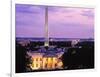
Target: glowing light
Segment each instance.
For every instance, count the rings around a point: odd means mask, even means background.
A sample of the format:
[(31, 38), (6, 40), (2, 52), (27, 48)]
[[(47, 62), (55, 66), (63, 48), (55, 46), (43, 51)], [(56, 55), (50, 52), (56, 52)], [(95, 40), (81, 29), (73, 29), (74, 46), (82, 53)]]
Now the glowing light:
[(32, 56), (32, 60), (31, 58), (32, 62), (32, 65), (31, 63), (30, 67), (32, 70), (45, 69), (43, 70), (48, 69), (48, 70), (51, 69), (62, 68), (63, 63), (62, 62), (58, 57), (44, 57), (41, 55), (36, 55)]

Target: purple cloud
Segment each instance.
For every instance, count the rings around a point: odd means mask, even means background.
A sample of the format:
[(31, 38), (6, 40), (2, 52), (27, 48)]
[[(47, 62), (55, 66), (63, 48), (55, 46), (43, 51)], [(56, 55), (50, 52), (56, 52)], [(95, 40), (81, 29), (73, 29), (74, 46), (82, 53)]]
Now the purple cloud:
[[(65, 7), (67, 8), (63, 7), (54, 7), (49, 6), (48, 9), (48, 19), (49, 31), (49, 35), (50, 37), (63, 38), (94, 38), (94, 9), (84, 8), (73, 8)], [(45, 27), (44, 29), (45, 25), (44, 25), (45, 23), (45, 6), (39, 6), (23, 4), (16, 4), (16, 37), (44, 37), (45, 31)]]
[(43, 20), (44, 16), (44, 11), (43, 7), (39, 6), (28, 5), (20, 4), (16, 4), (16, 37), (43, 37), (44, 35), (44, 18)]
[(94, 18), (94, 10), (92, 9), (93, 10), (90, 9), (85, 11), (84, 9), (81, 14), (81, 15), (86, 16), (89, 18)]

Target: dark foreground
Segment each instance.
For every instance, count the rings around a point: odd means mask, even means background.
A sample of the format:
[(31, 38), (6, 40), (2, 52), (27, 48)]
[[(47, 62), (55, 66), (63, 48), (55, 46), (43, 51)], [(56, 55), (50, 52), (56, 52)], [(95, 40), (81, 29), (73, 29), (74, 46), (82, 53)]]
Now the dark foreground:
[[(16, 40), (16, 54), (15, 52), (16, 58), (16, 64), (15, 62), (16, 70), (15, 69), (16, 73), (31, 72), (46, 71), (50, 71), (65, 70), (83, 69), (89, 69), (94, 68), (94, 41), (81, 41), (76, 44), (73, 46), (71, 43), (71, 41), (59, 41), (53, 42), (55, 41), (50, 42), (50, 46), (53, 46), (51, 47), (44, 47), (44, 42), (40, 42), (39, 40), (39, 42), (31, 41), (27, 40), (29, 41), (20, 41), (20, 42)], [(30, 60), (31, 56), (27, 55), (27, 52), (31, 52), (33, 53), (35, 52), (36, 54), (36, 51), (40, 53), (55, 55), (58, 53), (62, 53), (61, 52), (63, 53), (61, 57), (59, 58), (62, 60), (63, 64), (62, 69), (56, 69), (58, 68), (52, 69), (48, 69), (50, 70), (45, 69), (44, 71), (44, 69), (34, 70), (27, 70), (28, 66), (26, 65), (30, 63)], [(41, 47), (42, 45), (42, 49)]]

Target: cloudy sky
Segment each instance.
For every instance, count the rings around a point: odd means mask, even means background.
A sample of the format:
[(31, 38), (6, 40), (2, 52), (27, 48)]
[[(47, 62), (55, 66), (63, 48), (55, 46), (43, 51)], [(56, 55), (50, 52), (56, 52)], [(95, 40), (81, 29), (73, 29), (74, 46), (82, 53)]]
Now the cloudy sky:
[[(73, 7), (75, 8), (69, 7), (50, 7), (49, 5), (48, 10), (48, 21), (49, 31), (49, 35), (50, 37), (63, 38), (93, 38), (94, 36), (94, 9), (92, 8), (77, 8)], [(16, 37), (44, 37), (45, 31), (44, 25), (45, 23), (45, 6), (38, 6), (23, 4), (16, 4)]]

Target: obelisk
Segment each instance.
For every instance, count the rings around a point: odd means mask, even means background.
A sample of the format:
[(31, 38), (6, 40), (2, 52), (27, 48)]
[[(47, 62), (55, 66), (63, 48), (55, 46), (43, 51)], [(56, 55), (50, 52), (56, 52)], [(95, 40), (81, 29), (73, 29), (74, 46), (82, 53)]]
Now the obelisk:
[(48, 47), (49, 45), (49, 37), (48, 24), (48, 7), (46, 5), (45, 10), (45, 39), (44, 46)]

